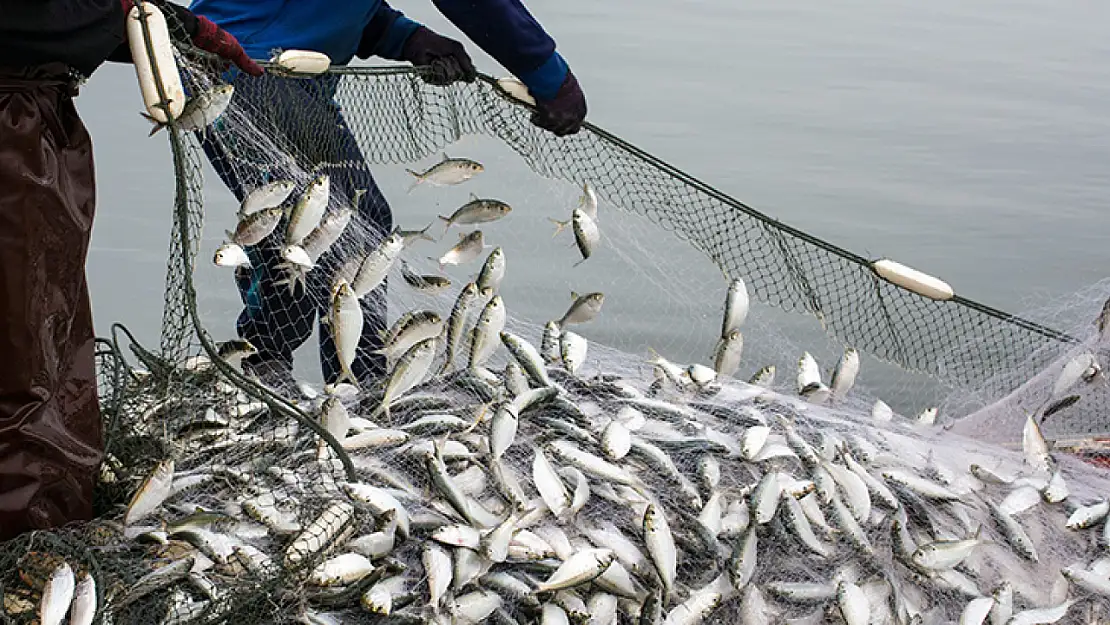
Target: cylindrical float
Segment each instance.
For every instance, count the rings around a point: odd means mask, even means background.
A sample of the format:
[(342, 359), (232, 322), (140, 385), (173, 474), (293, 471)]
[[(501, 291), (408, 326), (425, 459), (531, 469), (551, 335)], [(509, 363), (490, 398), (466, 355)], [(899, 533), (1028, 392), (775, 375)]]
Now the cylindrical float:
[[(186, 98), (174, 55), (166, 20), (161, 11), (151, 3), (139, 1), (129, 11), (126, 27), (128, 42), (146, 110), (151, 117), (161, 123), (169, 123), (166, 107), (176, 119), (184, 108)], [(148, 52), (140, 10), (144, 11), (153, 59)], [(162, 84), (167, 102), (163, 104), (155, 78), (156, 73)]]

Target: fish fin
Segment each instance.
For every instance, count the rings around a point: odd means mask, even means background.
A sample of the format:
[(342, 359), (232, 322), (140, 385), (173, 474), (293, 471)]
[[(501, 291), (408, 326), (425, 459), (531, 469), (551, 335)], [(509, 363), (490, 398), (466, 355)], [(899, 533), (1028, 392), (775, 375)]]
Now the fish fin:
[(470, 200), (475, 201), (479, 200), (478, 196), (474, 193), (470, 191), (469, 198)]
[(551, 238), (554, 238), (560, 234), (571, 222), (571, 220), (561, 221), (554, 218), (548, 217), (548, 219), (556, 225), (556, 229)]
[(577, 300), (580, 296), (577, 292), (572, 290), (571, 293), (571, 299), (573, 300)]
[(423, 180), (420, 174), (410, 169), (404, 170), (413, 176), (414, 176), (415, 180), (408, 186), (406, 190), (406, 194), (410, 193), (418, 186), (423, 182)]
[(161, 122), (150, 115), (144, 112), (140, 112), (141, 116), (151, 122), (154, 126), (148, 135), (148, 137), (152, 136), (167, 125)]
[(234, 242), (234, 234), (233, 232), (229, 230), (225, 230), (225, 233), (229, 242)]
[(442, 160), (447, 161), (445, 160), (450, 160), (449, 157), (445, 151), (442, 151), (441, 154)]
[(579, 261), (575, 263), (572, 265), (572, 269), (577, 267), (583, 263), (588, 259), (588, 257), (584, 257)]
[(445, 222), (450, 225), (452, 223), (450, 218), (442, 215), (437, 215), (438, 219), (439, 219)]

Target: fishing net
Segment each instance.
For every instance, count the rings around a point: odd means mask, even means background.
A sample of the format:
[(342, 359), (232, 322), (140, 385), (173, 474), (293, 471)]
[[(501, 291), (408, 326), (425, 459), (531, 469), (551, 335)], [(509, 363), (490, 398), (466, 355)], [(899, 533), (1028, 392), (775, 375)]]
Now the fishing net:
[[(1107, 540), (1105, 471), (1055, 449), (1051, 458), (1020, 445), (1032, 417), (1052, 439), (1087, 428), (1103, 412), (1104, 378), (1085, 369), (1061, 391), (1060, 372), (1086, 350), (1103, 360), (1092, 321), (1100, 311), (1083, 309), (1064, 335), (1042, 323), (1060, 314), (1016, 318), (964, 298), (936, 302), (880, 279), (866, 260), (768, 218), (596, 127), (559, 139), (529, 124), (529, 111), (490, 79), (436, 88), (410, 67), (343, 67), (318, 75), (290, 75), (271, 64), (264, 79), (235, 78), (232, 102), (212, 124), (167, 126), (177, 181), (160, 343), (145, 347), (119, 324), (98, 351), (107, 453), (98, 484), (96, 521), (61, 530), (28, 534), (0, 547), (5, 620), (30, 623), (58, 558), (94, 578), (102, 623), (588, 622), (652, 622), (656, 610), (672, 622), (950, 622), (987, 604), (995, 623), (1027, 610), (1061, 610), (1060, 623), (1103, 622), (1110, 567), (1100, 557)], [(361, 375), (358, 389), (320, 375), (335, 347), (321, 340), (320, 317), (338, 329), (357, 313), (332, 314), (334, 274), (353, 284), (397, 227), (407, 240), (383, 281), (361, 298), (361, 322), (381, 334), (358, 342), (359, 362), (375, 362), (369, 351), (405, 326), (406, 349), (387, 350), (381, 379)], [(323, 174), (329, 178), (326, 219), (349, 207), (353, 217), (301, 282), (285, 249), (298, 205)], [(264, 241), (233, 247), (243, 196), (283, 180), (293, 184), (278, 206), (282, 216)], [(752, 298), (751, 313), (735, 323), (743, 338), (739, 368), (715, 377), (725, 295), (736, 278)], [(178, 48), (177, 61), (192, 102), (230, 83), (217, 64), (195, 49)], [(870, 383), (882, 361), (961, 391), (907, 402), (889, 394), (898, 384)], [(600, 243), (583, 262), (571, 226), (550, 236), (583, 197), (586, 182), (597, 195)], [(442, 157), (480, 160), (484, 171), (455, 187), (416, 179)], [(444, 223), (472, 193), (512, 204), (509, 215), (477, 224)], [(282, 351), (297, 342), (293, 386), (243, 360), (248, 353)], [(444, 252), (480, 228), (484, 248), (455, 266)], [(805, 335), (773, 311), (809, 312), (828, 335)], [(497, 247), (505, 257), (504, 278), (492, 282), (479, 270)], [(840, 358), (847, 344), (865, 356), (858, 383)], [(257, 338), (244, 347), (238, 329)]]

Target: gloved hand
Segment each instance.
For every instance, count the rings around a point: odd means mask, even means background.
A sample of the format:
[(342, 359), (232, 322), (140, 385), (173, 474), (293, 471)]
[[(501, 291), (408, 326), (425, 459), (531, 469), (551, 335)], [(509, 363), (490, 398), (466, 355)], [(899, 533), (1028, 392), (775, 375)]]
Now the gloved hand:
[(415, 66), (426, 66), (428, 70), (423, 79), (430, 84), (444, 86), (458, 81), (473, 82), (477, 76), (477, 70), (462, 44), (452, 39), (444, 37), (421, 25), (410, 34), (402, 48), (401, 60), (410, 62)]
[[(249, 58), (235, 37), (212, 22), (207, 17), (197, 15), (185, 7), (162, 0), (149, 0), (154, 4), (181, 24), (191, 43), (201, 49), (214, 54), (229, 62), (233, 63), (243, 71), (253, 76), (263, 75), (263, 68)], [(168, 19), (171, 37), (180, 41), (184, 38), (180, 30), (174, 27), (174, 22)], [(133, 0), (121, 0), (126, 15), (133, 6)]]
[(536, 98), (536, 109), (531, 118), (532, 123), (557, 135), (562, 136), (577, 133), (586, 117), (587, 109), (585, 96), (572, 72), (568, 66), (566, 77), (553, 99), (547, 100)]

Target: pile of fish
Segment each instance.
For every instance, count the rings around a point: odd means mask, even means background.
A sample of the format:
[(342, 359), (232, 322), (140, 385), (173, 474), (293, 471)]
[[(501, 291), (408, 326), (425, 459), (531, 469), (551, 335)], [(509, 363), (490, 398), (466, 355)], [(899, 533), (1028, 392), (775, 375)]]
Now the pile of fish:
[[(775, 367), (765, 366), (746, 382), (737, 379), (750, 300), (742, 278), (729, 283), (719, 341), (707, 363), (680, 364), (653, 353), (649, 380), (629, 361), (586, 374), (587, 339), (571, 329), (600, 315), (604, 293), (575, 294), (569, 310), (539, 329), (514, 324), (499, 292), (508, 256), (500, 246), (488, 253), (476, 278), (459, 288), (450, 311), (412, 310), (397, 318), (382, 338), (390, 372), (377, 387), (358, 388), (350, 371), (364, 322), (359, 303), (397, 265), (411, 288), (441, 294), (452, 286), (447, 277), (419, 275), (399, 257), (419, 240), (433, 240), (425, 230), (395, 231), (341, 268), (332, 286), (329, 314), (343, 371), (342, 380), (296, 400), (313, 423), (302, 422), (228, 384), (204, 357), (183, 363), (176, 379), (196, 393), (139, 395), (120, 418), (130, 422), (130, 437), (164, 439), (170, 452), (139, 477), (120, 458), (108, 457), (99, 477), (105, 483), (137, 482), (127, 507), (78, 531), (101, 567), (38, 546), (4, 574), (4, 614), (44, 625), (91, 622), (180, 624), (198, 622), (643, 624), (745, 623), (962, 624), (1104, 623), (1110, 621), (1110, 478), (1098, 470), (1053, 452), (1032, 414), (1026, 419), (1022, 452), (983, 445), (944, 430), (934, 406), (906, 419), (878, 400), (868, 416), (845, 409), (860, 369), (859, 353), (848, 348), (826, 378), (813, 355), (802, 353), (792, 383), (775, 385)], [(321, 173), (287, 209), (296, 184), (280, 180), (256, 189), (242, 201), (239, 224), (213, 258), (221, 267), (251, 264), (244, 248), (279, 234), (290, 288), (296, 288), (352, 220), (353, 205), (330, 210), (330, 179)], [(571, 224), (583, 263), (598, 245), (597, 197), (587, 183), (579, 205), (555, 233)], [(484, 170), (480, 163), (444, 156), (413, 184), (459, 184)], [(492, 222), (512, 212), (502, 201), (474, 198), (443, 221), (450, 226)], [(437, 259), (441, 268), (476, 261), (488, 247), (477, 229)], [(217, 355), (233, 365), (255, 348), (243, 341), (227, 341)], [(153, 366), (131, 376), (138, 389), (160, 375)], [(354, 468), (350, 475), (342, 458), (316, 431), (326, 431)], [(219, 115), (196, 113), (203, 123)]]
[[(358, 477), (348, 480), (335, 454), (310, 429), (217, 381), (221, 399), (204, 406), (181, 398), (147, 402), (138, 418), (151, 434), (165, 429), (176, 451), (146, 476), (118, 520), (96, 522), (88, 532), (102, 545), (118, 540), (117, 553), (148, 560), (149, 573), (134, 580), (96, 579), (47, 553), (20, 567), (21, 579), (39, 578), (38, 591), (9, 588), (3, 602), (9, 613), (34, 609), (43, 625), (87, 621), (96, 584), (104, 589), (106, 622), (216, 622), (252, 593), (268, 593), (277, 609), (258, 621), (314, 623), (401, 622), (452, 623), (900, 623), (1101, 623), (1110, 617), (1110, 557), (1103, 554), (1110, 532), (1106, 476), (1051, 452), (1031, 414), (1027, 420), (1022, 453), (976, 445), (922, 419), (894, 418), (888, 409), (864, 418), (831, 405), (849, 395), (859, 368), (858, 355), (848, 349), (825, 386), (817, 361), (803, 353), (792, 393), (772, 390), (773, 368), (764, 368), (752, 382), (735, 381), (700, 363), (683, 367), (655, 354), (653, 381), (612, 374), (579, 375), (588, 343), (565, 328), (569, 315), (545, 329), (540, 347), (504, 328), (493, 342), (474, 329), (469, 366), (443, 373), (412, 355), (425, 338), (396, 357), (384, 388), (362, 393), (347, 383), (335, 384), (303, 406), (348, 454)], [(735, 280), (729, 290), (721, 342), (727, 345), (748, 312), (743, 281)], [(481, 357), (505, 347), (506, 366), (490, 371)], [(122, 615), (143, 601), (161, 610), (127, 620)], [(487, 304), (474, 327), (497, 323)], [(209, 368), (198, 360), (186, 366), (200, 378)], [(110, 461), (106, 476), (126, 473)], [(242, 345), (220, 353), (240, 358)]]

